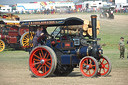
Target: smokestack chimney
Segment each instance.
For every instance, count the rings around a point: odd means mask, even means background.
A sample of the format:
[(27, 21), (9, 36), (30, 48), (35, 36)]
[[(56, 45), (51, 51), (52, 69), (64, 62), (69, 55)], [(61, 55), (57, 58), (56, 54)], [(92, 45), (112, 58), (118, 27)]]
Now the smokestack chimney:
[(93, 56), (96, 58), (98, 58), (98, 53), (97, 40), (97, 34), (96, 29), (97, 21), (96, 23), (97, 19), (97, 15), (91, 15), (91, 19), (92, 27), (92, 36), (93, 42), (92, 40), (93, 44), (92, 55)]
[(93, 40), (97, 40), (97, 36), (96, 27), (97, 15), (91, 15), (91, 19), (92, 27), (92, 38)]

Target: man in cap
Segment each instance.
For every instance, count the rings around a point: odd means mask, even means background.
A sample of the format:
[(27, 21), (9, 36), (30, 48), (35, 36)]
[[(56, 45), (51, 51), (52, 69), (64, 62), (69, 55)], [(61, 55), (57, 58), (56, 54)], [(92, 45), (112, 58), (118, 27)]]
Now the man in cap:
[(121, 37), (119, 43), (120, 56), (120, 60), (122, 57), (124, 59), (125, 46), (124, 41), (124, 37)]

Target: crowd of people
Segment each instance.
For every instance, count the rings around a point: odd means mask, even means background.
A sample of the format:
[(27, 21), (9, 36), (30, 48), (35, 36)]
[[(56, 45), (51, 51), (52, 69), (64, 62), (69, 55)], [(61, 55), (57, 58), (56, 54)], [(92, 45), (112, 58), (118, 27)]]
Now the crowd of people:
[[(93, 13), (97, 12), (95, 13), (101, 13), (102, 12), (102, 8), (87, 8), (89, 9), (83, 8), (75, 9), (67, 8), (63, 8), (61, 9), (52, 9), (38, 10), (29, 10), (23, 11), (25, 10), (19, 11), (15, 11), (16, 14), (48, 14), (46, 15), (51, 14), (64, 14), (68, 13), (66, 14), (75, 13), (85, 13), (83, 12), (89, 13), (93, 12)], [(120, 9), (115, 8), (114, 10), (113, 8), (113, 12), (116, 13), (128, 13), (128, 8), (118, 8)]]
[(39, 10), (31, 10), (23, 11), (25, 10), (19, 11), (15, 11), (16, 14), (48, 14), (46, 15), (53, 14), (57, 14), (57, 13), (61, 14), (64, 13), (62, 14), (68, 13), (68, 14), (77, 12), (75, 11), (77, 10), (66, 8), (68, 9), (63, 8), (61, 9), (53, 9), (49, 10), (51, 9)]
[[(98, 12), (96, 13), (101, 12), (102, 12), (102, 8), (94, 8), (82, 9), (83, 8), (79, 9), (78, 8), (77, 12)], [(118, 9), (117, 8), (113, 9), (113, 12), (116, 13), (128, 13), (128, 8), (120, 8)]]

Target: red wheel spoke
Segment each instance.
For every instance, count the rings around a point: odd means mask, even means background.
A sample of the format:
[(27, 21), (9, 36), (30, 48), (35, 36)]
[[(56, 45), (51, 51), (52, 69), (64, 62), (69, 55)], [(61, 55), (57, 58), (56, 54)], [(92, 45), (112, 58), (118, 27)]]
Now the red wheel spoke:
[(86, 61), (88, 66), (88, 59)]
[(103, 65), (106, 65), (108, 64), (108, 62), (105, 64)]
[(45, 73), (44, 68), (44, 66), (42, 66), (42, 70), (44, 74)]
[(88, 64), (84, 63), (82, 64), (86, 65)]
[(43, 57), (44, 59), (46, 57), (47, 51)]
[(86, 74), (88, 71), (87, 69)]
[(91, 65), (93, 67), (97, 65)]
[(105, 73), (105, 69), (103, 68), (104, 73)]
[(42, 56), (40, 52), (39, 53), (39, 54), (42, 59)]
[(109, 69), (110, 68), (104, 67), (105, 69)]
[(39, 59), (41, 58), (35, 54), (33, 55)]
[(39, 72), (41, 69), (41, 65), (38, 70)]
[(42, 56), (44, 56), (42, 49), (41, 52)]
[(37, 67), (37, 70), (40, 66), (40, 63)]
[(49, 62), (47, 61), (51, 61), (51, 59), (47, 59), (46, 61)]
[(86, 69), (86, 67), (83, 67), (83, 69)]
[(45, 65), (49, 68), (50, 68), (46, 63)]
[(45, 73), (46, 71), (46, 65), (45, 67)]
[(39, 61), (40, 63), (40, 60), (36, 59), (32, 59), (35, 61)]
[(39, 62), (35, 63), (32, 65), (36, 65), (41, 63)]
[(47, 62), (47, 64), (51, 65), (51, 63)]
[(102, 62), (101, 64), (103, 64), (104, 60), (104, 58)]
[(89, 69), (89, 71), (89, 76), (91, 73)]
[(47, 59), (49, 55), (49, 52), (46, 58)]

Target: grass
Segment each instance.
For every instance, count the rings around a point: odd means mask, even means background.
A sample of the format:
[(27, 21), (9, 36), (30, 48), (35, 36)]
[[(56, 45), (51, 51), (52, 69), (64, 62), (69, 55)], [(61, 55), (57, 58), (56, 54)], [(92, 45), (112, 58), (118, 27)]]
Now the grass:
[(113, 13), (116, 15), (128, 15), (128, 13)]
[[(95, 12), (88, 12), (90, 13), (85, 12), (81, 13), (79, 12), (74, 14), (98, 14), (98, 15), (102, 13), (97, 12), (99, 13)], [(114, 13), (114, 15), (128, 15), (128, 13)]]

